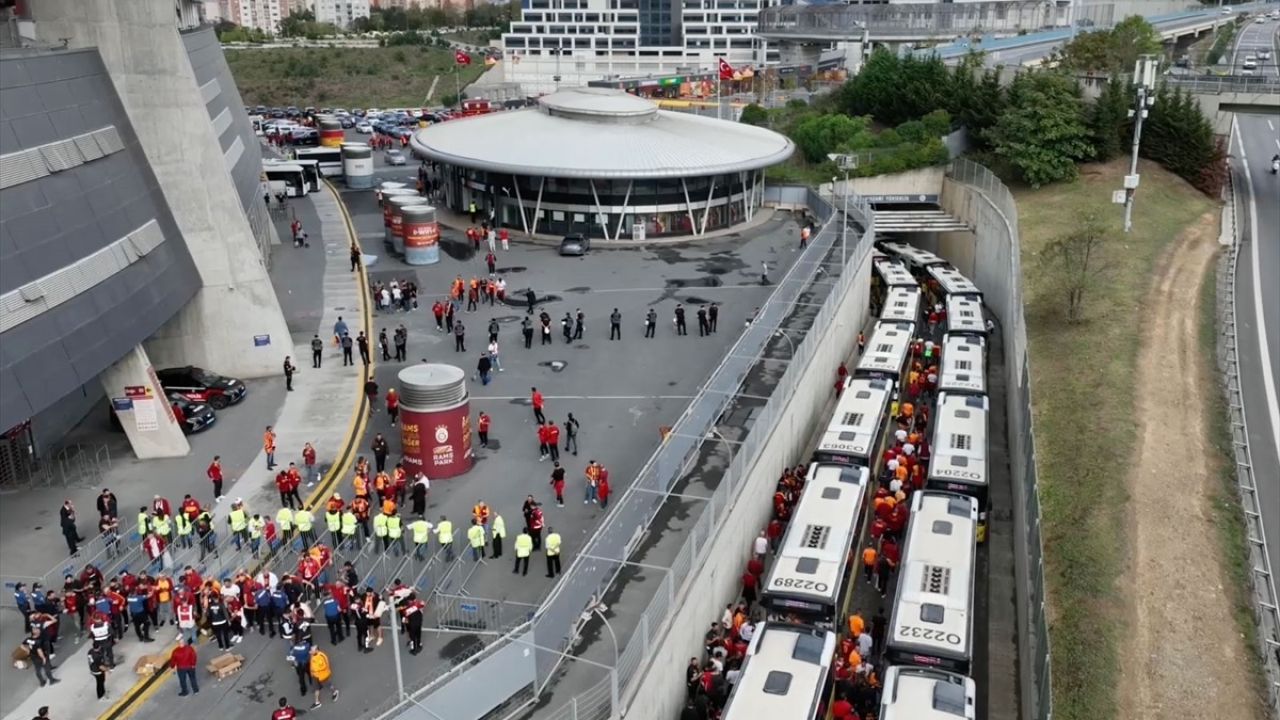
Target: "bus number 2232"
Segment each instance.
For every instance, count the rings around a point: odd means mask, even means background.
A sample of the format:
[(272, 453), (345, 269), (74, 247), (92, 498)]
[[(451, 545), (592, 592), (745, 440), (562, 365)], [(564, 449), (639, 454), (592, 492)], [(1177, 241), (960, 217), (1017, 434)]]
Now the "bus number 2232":
[(772, 584), (773, 588), (782, 588), (798, 590), (810, 590), (824, 593), (829, 591), (829, 586), (825, 583), (816, 581), (791, 578), (775, 578)]
[(957, 646), (961, 644), (961, 639), (959, 635), (954, 633), (948, 633), (944, 631), (904, 625), (899, 627), (898, 635), (905, 638), (907, 637), (940, 642), (945, 642), (949, 644)]

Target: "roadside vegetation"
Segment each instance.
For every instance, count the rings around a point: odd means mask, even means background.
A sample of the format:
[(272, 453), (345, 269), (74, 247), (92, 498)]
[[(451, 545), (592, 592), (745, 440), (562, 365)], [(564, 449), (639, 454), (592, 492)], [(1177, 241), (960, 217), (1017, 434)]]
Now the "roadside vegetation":
[[(1142, 324), (1151, 311), (1143, 303), (1159, 257), (1183, 229), (1214, 208), (1214, 202), (1180, 179), (1150, 162), (1142, 165), (1143, 186), (1134, 209), (1134, 233), (1122, 236), (1120, 209), (1108, 204), (1111, 191), (1121, 186), (1127, 162), (1083, 165), (1079, 178), (1038, 188), (1015, 187), (1021, 234), (1027, 326), (1032, 378), (1052, 644), (1055, 716), (1067, 720), (1094, 720), (1117, 717), (1116, 682), (1120, 671), (1118, 659), (1126, 621), (1126, 590), (1119, 577), (1128, 553), (1125, 547), (1126, 507), (1125, 470), (1135, 454), (1136, 428), (1131, 410)], [(1039, 259), (1047, 248), (1090, 215), (1111, 238), (1098, 249), (1101, 270), (1090, 287), (1082, 317), (1073, 322), (1066, 314), (1061, 279)]]
[[(479, 77), (486, 67), (479, 57), (471, 65), (457, 68), (452, 49), (421, 45), (371, 48), (274, 48), (226, 50), (225, 55), (245, 105), (287, 106), (396, 107), (437, 106), (455, 93), (455, 71), (464, 88)], [(428, 100), (427, 94), (436, 78), (435, 95)]]

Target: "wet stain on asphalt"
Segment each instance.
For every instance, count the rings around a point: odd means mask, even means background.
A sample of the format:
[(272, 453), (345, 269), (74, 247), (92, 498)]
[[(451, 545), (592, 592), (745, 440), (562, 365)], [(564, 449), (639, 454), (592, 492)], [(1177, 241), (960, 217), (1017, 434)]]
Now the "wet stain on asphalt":
[[(501, 302), (508, 307), (523, 309), (527, 309), (528, 305), (525, 294), (527, 288), (522, 288), (514, 291), (509, 290), (506, 296)], [(552, 294), (542, 295), (537, 295), (535, 290), (535, 306), (543, 305), (547, 305), (563, 300), (560, 296)]]
[(477, 635), (460, 635), (441, 646), (439, 653), (439, 658), (450, 661), (455, 666), (464, 662), (482, 650), (486, 644)]
[(267, 672), (259, 675), (256, 679), (251, 682), (246, 683), (237, 688), (237, 693), (244, 696), (253, 702), (263, 704), (274, 701), (276, 698), (270, 687), (273, 676), (273, 672)]
[(592, 288), (583, 286), (576, 287), (572, 287), (565, 290), (566, 293), (572, 293), (579, 294), (586, 293), (590, 292)]
[(452, 259), (463, 261), (472, 259), (476, 256), (476, 252), (471, 244), (463, 240), (453, 240), (442, 237), (439, 243), (440, 249)]
[(510, 267), (497, 267), (497, 273), (500, 275), (525, 272), (528, 268), (524, 266), (512, 266)]

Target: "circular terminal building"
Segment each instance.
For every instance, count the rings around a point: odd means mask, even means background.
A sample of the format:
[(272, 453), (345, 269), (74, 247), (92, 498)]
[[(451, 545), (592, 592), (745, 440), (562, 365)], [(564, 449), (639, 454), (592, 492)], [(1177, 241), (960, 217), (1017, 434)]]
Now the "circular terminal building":
[(783, 162), (794, 152), (794, 144), (783, 135), (750, 125), (658, 109), (653, 102), (611, 88), (570, 88), (540, 98), (535, 107), (453, 120), (417, 131), (410, 142), (416, 156), (433, 164), (432, 175), (442, 183), (443, 203), (456, 212), (468, 212), (473, 201), (484, 218), (492, 214), (498, 225), (531, 234), (554, 235), (583, 234), (593, 238), (641, 241), (651, 237), (696, 236), (749, 221), (763, 200), (765, 168)]

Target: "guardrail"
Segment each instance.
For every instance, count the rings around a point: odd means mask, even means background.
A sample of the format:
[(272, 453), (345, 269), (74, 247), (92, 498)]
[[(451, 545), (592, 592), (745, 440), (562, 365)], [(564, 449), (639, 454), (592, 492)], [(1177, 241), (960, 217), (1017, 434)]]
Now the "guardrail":
[(1194, 94), (1221, 94), (1225, 93), (1262, 94), (1280, 94), (1280, 79), (1268, 77), (1226, 76), (1200, 76), (1192, 77), (1169, 75), (1164, 77), (1162, 82), (1170, 86)]
[[(905, 37), (953, 37), (977, 33), (1009, 33), (1053, 27), (1066, 23), (1066, 8), (1058, 9), (1054, 3), (1016, 1), (997, 2), (855, 5), (795, 5), (767, 8), (758, 14), (758, 33), (768, 35), (859, 37), (865, 29), (876, 38)], [(1105, 23), (1110, 23), (1109, 11)]]
[[(1277, 608), (1278, 598), (1266, 543), (1266, 535), (1253, 470), (1247, 419), (1244, 411), (1239, 366), (1239, 353), (1236, 337), (1235, 279), (1239, 260), (1239, 223), (1237, 223), (1225, 272), (1225, 283), (1220, 283), (1219, 297), (1223, 299), (1219, 315), (1222, 343), (1219, 361), (1225, 380), (1224, 390), (1227, 401), (1238, 492), (1244, 515), (1248, 546), (1248, 557), (1252, 570), (1249, 577), (1258, 632), (1259, 653), (1266, 673), (1268, 706), (1274, 717), (1280, 717), (1280, 612)], [(1228, 176), (1228, 192), (1233, 206), (1235, 201)]]

